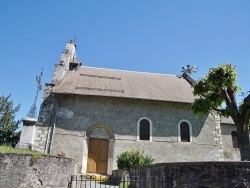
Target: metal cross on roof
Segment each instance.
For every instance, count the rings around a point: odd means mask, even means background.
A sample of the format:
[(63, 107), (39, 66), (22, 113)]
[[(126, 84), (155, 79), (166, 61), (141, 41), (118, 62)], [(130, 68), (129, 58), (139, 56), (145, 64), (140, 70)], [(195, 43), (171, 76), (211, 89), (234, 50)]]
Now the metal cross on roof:
[(190, 75), (192, 72), (196, 72), (197, 71), (197, 67), (195, 66), (190, 67), (190, 65), (187, 65), (187, 67), (182, 67), (182, 72)]

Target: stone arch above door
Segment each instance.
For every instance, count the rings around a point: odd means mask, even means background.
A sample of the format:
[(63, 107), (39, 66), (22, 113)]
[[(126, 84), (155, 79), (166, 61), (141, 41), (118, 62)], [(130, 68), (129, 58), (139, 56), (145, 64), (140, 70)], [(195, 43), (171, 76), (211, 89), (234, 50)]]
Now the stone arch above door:
[(115, 138), (114, 133), (107, 125), (97, 124), (89, 127), (86, 131), (88, 153), (86, 157), (87, 157), (86, 166), (86, 173), (91, 173), (106, 174), (112, 170), (110, 167), (113, 163), (113, 153), (112, 155), (114, 138)]
[(99, 138), (110, 139), (114, 139), (115, 137), (114, 133), (107, 125), (97, 124), (95, 125), (93, 125), (88, 128), (86, 132), (86, 136), (89, 138)]

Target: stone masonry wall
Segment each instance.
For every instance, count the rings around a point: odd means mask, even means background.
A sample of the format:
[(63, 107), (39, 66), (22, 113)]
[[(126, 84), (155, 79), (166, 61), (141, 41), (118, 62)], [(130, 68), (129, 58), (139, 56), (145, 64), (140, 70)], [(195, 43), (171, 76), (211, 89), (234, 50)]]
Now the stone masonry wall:
[[(232, 187), (250, 187), (250, 162), (189, 162), (187, 163), (166, 163), (158, 164), (132, 169), (128, 172), (128, 175), (121, 170), (113, 171), (113, 176), (125, 177), (129, 175), (130, 181), (130, 186), (134, 188), (142, 187), (145, 188), (167, 187), (182, 188), (217, 188), (221, 187), (225, 188)], [(133, 180), (137, 180), (137, 183), (133, 182)]]
[(38, 120), (39, 126), (37, 126), (34, 147), (31, 149), (36, 150), (37, 150), (41, 152), (48, 153), (50, 152), (52, 146), (51, 144), (53, 131), (54, 127), (56, 112), (58, 104), (52, 93), (56, 85), (57, 84), (61, 81), (64, 76), (69, 69), (69, 66), (70, 62), (75, 60), (76, 58), (76, 47), (75, 42), (71, 41), (66, 43), (66, 47), (65, 52), (62, 52), (60, 62), (60, 64), (55, 65), (55, 68), (53, 74), (52, 83), (46, 83), (44, 89), (43, 97), (43, 101), (40, 107), (40, 110)]
[(53, 90), (55, 86), (54, 84), (46, 84), (45, 87), (43, 97), (43, 101), (41, 105), (39, 114), (38, 121), (39, 126), (36, 127), (36, 132), (33, 150), (35, 150), (39, 151), (43, 153), (48, 153), (50, 149), (50, 140), (51, 135), (55, 119), (56, 109), (58, 104), (56, 100), (52, 94), (51, 93)]
[(222, 138), (221, 131), (220, 116), (218, 115), (216, 115), (214, 116), (215, 120), (215, 133), (216, 137), (214, 138), (219, 147), (218, 152), (216, 155), (218, 159), (218, 161), (224, 161), (225, 159), (223, 147), (223, 143)]
[(3, 188), (63, 188), (67, 188), (68, 182), (72, 174), (74, 174), (75, 164), (73, 160), (71, 159), (55, 157), (47, 156), (39, 156), (32, 164), (32, 158), (34, 159), (33, 155), (29, 154), (18, 154), (10, 153), (8, 154), (4, 153), (0, 153), (0, 187)]
[(60, 64), (55, 65), (54, 73), (53, 74), (52, 83), (56, 84), (60, 82), (65, 75), (69, 69), (70, 62), (73, 62), (76, 58), (76, 47), (74, 42), (72, 41), (68, 42), (66, 44), (65, 52), (62, 52), (60, 60)]
[(48, 133), (50, 133), (50, 129), (49, 127), (37, 126), (36, 127), (36, 132), (35, 136), (34, 145), (32, 149), (33, 150), (40, 151), (38, 152), (45, 153), (49, 153), (44, 149), (48, 149), (46, 147), (47, 144), (48, 146), (47, 141)]
[[(114, 134), (114, 140), (112, 137), (112, 144), (110, 144), (110, 150), (109, 157), (112, 164), (110, 163), (112, 170), (117, 168), (116, 163), (116, 156), (122, 152), (133, 148), (136, 149), (144, 150), (146, 155), (150, 155), (155, 159), (155, 163), (186, 161), (218, 161), (223, 159), (220, 141), (220, 126), (216, 124), (214, 114), (202, 118), (198, 116), (194, 116), (191, 111), (189, 104), (183, 104), (163, 102), (126, 99), (88, 96), (64, 95), (55, 96), (59, 104), (53, 139), (52, 153), (57, 154), (61, 151), (65, 152), (67, 156), (76, 160), (80, 166), (84, 158), (87, 159), (87, 152), (82, 151), (88, 151), (88, 144), (83, 144), (84, 140), (88, 139), (87, 131), (92, 127), (98, 125), (109, 128)], [(137, 136), (138, 120), (142, 117), (149, 118), (152, 122), (152, 141), (145, 141), (137, 140)], [(183, 119), (189, 121), (192, 126), (192, 142), (184, 143), (178, 141), (178, 123)]]
[(39, 125), (50, 126), (52, 119), (51, 119), (55, 112), (54, 113), (57, 103), (57, 102), (51, 93), (53, 90), (55, 86), (54, 84), (46, 84), (44, 89), (43, 100), (42, 105), (41, 103), (40, 110), (38, 120)]

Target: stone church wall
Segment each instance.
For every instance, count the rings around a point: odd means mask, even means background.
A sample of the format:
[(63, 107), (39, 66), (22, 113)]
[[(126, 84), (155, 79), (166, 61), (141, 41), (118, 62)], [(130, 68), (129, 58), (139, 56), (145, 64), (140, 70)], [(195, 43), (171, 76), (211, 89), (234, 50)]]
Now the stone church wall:
[[(85, 96), (53, 93), (54, 89), (68, 71), (72, 69), (71, 65), (78, 66), (82, 64), (76, 60), (76, 47), (75, 42), (71, 41), (66, 44), (66, 49), (61, 55), (60, 63), (56, 65), (53, 74), (52, 83), (45, 85), (43, 100), (39, 114), (38, 123), (34, 145), (34, 149), (46, 153), (52, 153), (56, 155), (63, 153), (68, 157), (75, 159), (79, 167), (86, 169), (88, 156), (88, 147), (90, 138), (104, 138), (109, 140), (109, 153), (108, 172), (116, 168), (116, 156), (125, 150), (136, 149), (144, 150), (146, 155), (151, 155), (155, 159), (155, 163), (162, 162), (191, 161), (221, 161), (225, 160), (225, 154), (227, 159), (237, 160), (237, 157), (228, 157), (230, 153), (229, 149), (230, 145), (223, 146), (223, 144), (229, 144), (228, 137), (222, 141), (223, 136), (220, 123), (220, 118), (214, 114), (202, 117), (194, 116), (190, 109), (190, 104), (145, 100), (120, 98), (97, 96)], [(140, 118), (146, 118), (151, 122), (152, 132), (150, 141), (142, 141), (138, 139), (138, 126)], [(191, 125), (191, 142), (185, 143), (179, 141), (178, 125), (183, 120), (188, 121)]]
[[(163, 102), (126, 99), (116, 98), (67, 95), (55, 96), (58, 102), (58, 109), (53, 138), (53, 142), (52, 153), (57, 154), (61, 152), (65, 152), (67, 157), (74, 158), (78, 163), (79, 167), (83, 160), (87, 161), (88, 141), (88, 137), (86, 132), (92, 125), (105, 125), (113, 131), (115, 137), (112, 142), (112, 156), (110, 156), (112, 169), (116, 169), (116, 156), (125, 150), (132, 149), (137, 149), (144, 150), (146, 154), (150, 155), (155, 159), (154, 163), (165, 162), (188, 161), (215, 161), (224, 160), (221, 138), (221, 132), (218, 118), (212, 114), (206, 117), (201, 118), (198, 116), (194, 116), (190, 109), (190, 104), (183, 104)], [(142, 117), (148, 117), (152, 122), (152, 141), (141, 141), (137, 140), (137, 126), (138, 120)], [(184, 143), (178, 142), (178, 122), (183, 119), (188, 120), (192, 125), (192, 142), (188, 143)]]
[(241, 159), (240, 153), (240, 149), (238, 148), (233, 148), (232, 140), (232, 136), (231, 135), (232, 131), (236, 131), (236, 129), (235, 125), (231, 124), (222, 124), (221, 129), (223, 144), (223, 149), (226, 161), (240, 161)]
[(46, 149), (46, 145), (48, 145), (47, 142), (48, 133), (50, 132), (50, 128), (45, 126), (37, 126), (36, 129), (36, 133), (34, 143), (34, 147), (33, 149), (42, 153), (47, 153)]

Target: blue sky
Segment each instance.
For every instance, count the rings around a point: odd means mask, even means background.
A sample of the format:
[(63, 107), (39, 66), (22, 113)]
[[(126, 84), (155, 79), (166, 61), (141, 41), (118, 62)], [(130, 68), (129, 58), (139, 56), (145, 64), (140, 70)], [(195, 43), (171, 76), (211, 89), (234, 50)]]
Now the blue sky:
[[(34, 101), (37, 87), (35, 77), (40, 74), (42, 67), (44, 72), (42, 79), (42, 84), (51, 82), (54, 65), (59, 63), (61, 51), (64, 51), (66, 42), (76, 37), (78, 59), (82, 61), (83, 65), (96, 67), (168, 74), (181, 74), (181, 67), (189, 64), (198, 66), (198, 72), (191, 75), (195, 80), (207, 74), (209, 68), (226, 63), (230, 63), (236, 66), (239, 76), (238, 82), (244, 91), (250, 91), (249, 75), (250, 71), (250, 0), (181, 0), (87, 0), (52, 0), (34, 1), (22, 0), (0, 0), (0, 66), (0, 95), (6, 95), (10, 94), (16, 106), (21, 102), (21, 109), (16, 115), (17, 120), (25, 117)], [(41, 104), (41, 91), (37, 103), (38, 110)]]

